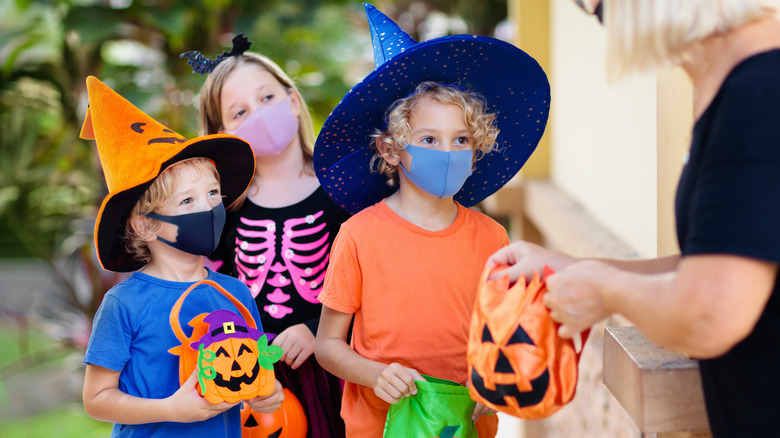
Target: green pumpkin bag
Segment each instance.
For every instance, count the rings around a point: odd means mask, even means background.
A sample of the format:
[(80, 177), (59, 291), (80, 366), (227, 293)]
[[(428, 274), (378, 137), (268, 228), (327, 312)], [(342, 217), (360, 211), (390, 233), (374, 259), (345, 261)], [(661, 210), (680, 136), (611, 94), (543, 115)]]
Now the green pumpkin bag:
[(417, 388), (417, 394), (402, 399), (390, 407), (384, 429), (384, 438), (431, 438), (435, 437), (450, 438), (477, 438), (478, 434), (474, 423), (471, 418), (476, 403), (470, 398), (468, 388), (452, 381), (432, 377), (424, 375), (425, 381), (415, 381)]

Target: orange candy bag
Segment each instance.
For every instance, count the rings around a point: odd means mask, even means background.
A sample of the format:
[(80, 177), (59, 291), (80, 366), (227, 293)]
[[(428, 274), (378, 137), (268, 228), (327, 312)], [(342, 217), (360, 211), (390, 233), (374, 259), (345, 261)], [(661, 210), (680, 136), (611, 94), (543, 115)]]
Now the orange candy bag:
[[(576, 351), (573, 340), (560, 338), (557, 333), (559, 325), (550, 316), (550, 311), (544, 304), (542, 299), (547, 289), (538, 272), (529, 283), (522, 276), (511, 286), (508, 275), (488, 280), (489, 275), (507, 268), (507, 266), (494, 266), (485, 269), (481, 276), (478, 293), (472, 316), (468, 345), (469, 385), (470, 395), (476, 400), (495, 410), (526, 419), (538, 419), (548, 417), (572, 400), (575, 394), (578, 377), (578, 364), (580, 353)], [(545, 266), (544, 276), (552, 275), (553, 271)], [(582, 334), (582, 344), (587, 340), (589, 330)]]

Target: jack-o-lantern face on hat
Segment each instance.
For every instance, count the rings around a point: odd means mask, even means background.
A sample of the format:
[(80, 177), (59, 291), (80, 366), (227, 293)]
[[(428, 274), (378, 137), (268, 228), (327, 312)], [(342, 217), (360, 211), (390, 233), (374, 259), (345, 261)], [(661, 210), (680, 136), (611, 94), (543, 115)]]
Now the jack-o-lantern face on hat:
[[(503, 268), (495, 267), (484, 272), (480, 284), (471, 323), (468, 350), (468, 357), (470, 372), (470, 394), (477, 400), (496, 410), (527, 419), (543, 418), (552, 414), (573, 398), (577, 380), (577, 362), (580, 355), (574, 351), (573, 341), (560, 339), (557, 334), (558, 325), (549, 317), (549, 311), (542, 301), (546, 288), (538, 273), (528, 285), (522, 276), (511, 288), (507, 276), (487, 281), (488, 275)], [(546, 270), (545, 275), (552, 275), (552, 270)]]
[[(158, 144), (170, 144), (183, 143), (188, 140), (182, 137), (172, 130), (163, 127), (160, 137), (152, 137), (147, 140), (147, 145)], [(130, 125), (131, 132), (145, 135), (148, 137), (153, 134), (160, 128), (156, 125), (148, 126), (149, 124), (145, 122), (135, 122)]]
[(81, 138), (95, 140), (108, 192), (101, 205), (96, 217), (94, 237), (99, 262), (105, 269), (118, 272), (131, 272), (142, 268), (146, 262), (136, 259), (126, 246), (125, 229), (130, 215), (141, 196), (168, 167), (184, 160), (199, 157), (207, 158), (213, 163), (220, 177), (221, 190), (226, 208), (238, 200), (250, 184), (254, 173), (254, 154), (249, 144), (239, 138), (224, 134), (207, 135), (188, 140), (146, 114), (95, 77), (89, 76), (86, 81), (89, 98), (89, 105), (80, 134)]

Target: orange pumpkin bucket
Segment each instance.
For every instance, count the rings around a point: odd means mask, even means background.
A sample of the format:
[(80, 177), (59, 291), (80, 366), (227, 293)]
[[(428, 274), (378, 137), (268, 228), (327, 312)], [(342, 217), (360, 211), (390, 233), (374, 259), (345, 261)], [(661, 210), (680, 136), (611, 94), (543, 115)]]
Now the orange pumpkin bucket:
[[(217, 283), (210, 280), (203, 280), (192, 285), (181, 295), (171, 310), (170, 323), (175, 335), (183, 344), (170, 349), (169, 353), (180, 356), (179, 366), (180, 382), (181, 384), (198, 368), (198, 390), (210, 403), (215, 404), (225, 401), (231, 403), (271, 394), (275, 384), (273, 364), (281, 358), (282, 350), (279, 346), (267, 344), (274, 336), (259, 331), (253, 317), (246, 307)], [(179, 312), (187, 295), (198, 286), (205, 284), (212, 287), (229, 299), (240, 312), (240, 316), (228, 310), (220, 309), (207, 314), (203, 313), (192, 319), (188, 324), (194, 329), (189, 337), (184, 334), (179, 321)]]
[[(537, 419), (550, 416), (574, 398), (577, 383), (579, 355), (572, 340), (560, 338), (557, 333), (559, 324), (552, 320), (549, 309), (545, 306), (542, 299), (547, 289), (538, 272), (528, 284), (522, 275), (514, 285), (510, 285), (508, 274), (488, 281), (490, 275), (508, 267), (496, 266), (484, 270), (480, 280), (478, 293), (472, 316), (468, 345), (469, 389), (473, 398), (495, 410), (526, 419)], [(586, 341), (589, 331), (582, 333), (582, 343)], [(544, 276), (551, 275), (553, 271), (545, 267)]]
[(295, 395), (289, 389), (283, 388), (284, 399), (279, 409), (270, 413), (259, 413), (251, 409), (248, 405), (244, 404), (241, 415), (242, 433), (242, 438), (306, 438), (308, 429), (308, 422), (302, 405)]

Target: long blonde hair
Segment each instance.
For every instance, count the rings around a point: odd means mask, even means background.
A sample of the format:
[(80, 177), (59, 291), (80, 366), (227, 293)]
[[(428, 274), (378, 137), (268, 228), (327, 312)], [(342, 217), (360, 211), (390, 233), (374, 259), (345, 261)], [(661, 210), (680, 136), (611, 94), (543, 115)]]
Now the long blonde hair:
[(711, 36), (722, 34), (758, 19), (772, 15), (775, 11), (760, 0), (604, 0), (605, 23), (607, 30), (607, 52), (608, 74), (611, 79), (617, 79), (635, 71), (646, 71), (658, 66), (677, 64), (685, 60), (701, 41)]
[[(312, 120), (306, 102), (293, 81), (278, 65), (265, 56), (252, 52), (246, 52), (242, 54), (229, 57), (220, 62), (208, 76), (200, 92), (200, 103), (201, 129), (203, 135), (215, 134), (224, 128), (222, 123), (221, 96), (224, 84), (228, 77), (238, 66), (249, 63), (257, 65), (269, 72), (290, 93), (296, 95), (300, 103), (300, 113), (298, 117), (299, 126), (298, 131), (304, 162), (304, 172), (313, 175), (313, 150), (315, 139)], [(232, 211), (238, 209), (243, 203), (247, 196), (248, 190), (228, 208)]]

